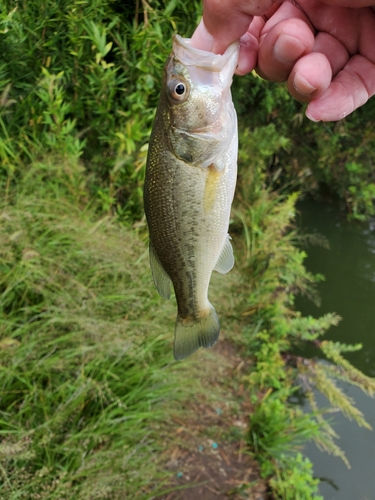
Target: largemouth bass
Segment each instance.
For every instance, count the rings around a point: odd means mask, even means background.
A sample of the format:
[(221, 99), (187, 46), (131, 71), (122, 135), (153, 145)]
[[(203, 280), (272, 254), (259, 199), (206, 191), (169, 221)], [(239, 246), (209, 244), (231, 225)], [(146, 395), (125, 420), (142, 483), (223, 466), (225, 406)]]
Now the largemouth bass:
[(174, 342), (174, 359), (184, 359), (201, 347), (211, 347), (219, 338), (220, 326), (216, 311), (208, 299), (208, 288), (213, 269), (223, 274), (230, 271), (234, 264), (233, 252), (228, 231), (230, 212), (236, 182), (238, 141), (237, 132), (237, 119), (231, 96), (230, 88), (238, 57), (238, 44), (232, 44), (222, 56), (192, 48), (189, 40), (177, 35), (173, 36), (173, 52), (165, 64), (161, 93), (150, 141), (144, 190), (145, 208), (150, 237), (150, 263), (156, 288), (163, 298), (169, 299), (173, 283), (178, 308)]

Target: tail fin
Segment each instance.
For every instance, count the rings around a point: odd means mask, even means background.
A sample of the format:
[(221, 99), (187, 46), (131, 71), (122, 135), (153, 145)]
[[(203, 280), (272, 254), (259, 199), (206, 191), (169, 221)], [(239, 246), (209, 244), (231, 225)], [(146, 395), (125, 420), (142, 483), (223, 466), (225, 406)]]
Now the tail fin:
[(183, 320), (178, 316), (176, 322), (174, 344), (174, 356), (176, 360), (181, 360), (189, 356), (201, 347), (211, 347), (215, 344), (219, 337), (220, 329), (220, 323), (215, 309), (212, 307), (207, 311), (207, 315), (202, 317), (195, 322), (190, 322)]

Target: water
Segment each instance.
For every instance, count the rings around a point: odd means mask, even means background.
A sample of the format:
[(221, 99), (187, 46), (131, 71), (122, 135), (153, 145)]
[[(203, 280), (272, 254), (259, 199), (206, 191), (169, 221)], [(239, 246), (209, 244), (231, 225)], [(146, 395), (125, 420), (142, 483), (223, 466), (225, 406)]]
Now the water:
[[(330, 250), (317, 246), (309, 246), (306, 266), (309, 271), (323, 274), (327, 280), (318, 286), (321, 302), (320, 308), (302, 297), (297, 300), (296, 307), (305, 315), (320, 316), (328, 312), (336, 312), (343, 318), (338, 327), (331, 328), (324, 338), (345, 343), (363, 343), (362, 351), (346, 354), (352, 364), (370, 376), (375, 376), (375, 223), (348, 223), (343, 216), (332, 206), (308, 201), (300, 204), (299, 224), (304, 233), (316, 233), (324, 235), (330, 243)], [(319, 490), (325, 500), (375, 500), (375, 431), (359, 428), (356, 423), (350, 422), (340, 414), (335, 414), (333, 421), (334, 428), (341, 438), (338, 443), (345, 452), (351, 466), (350, 471), (341, 460), (319, 451), (314, 444), (308, 445), (304, 450), (314, 464), (314, 473), (323, 480)], [(342, 384), (341, 386), (349, 396), (354, 398), (358, 407), (364, 414), (367, 421), (375, 430), (375, 400), (365, 395), (358, 389)], [(326, 403), (322, 396), (319, 400), (324, 407)]]

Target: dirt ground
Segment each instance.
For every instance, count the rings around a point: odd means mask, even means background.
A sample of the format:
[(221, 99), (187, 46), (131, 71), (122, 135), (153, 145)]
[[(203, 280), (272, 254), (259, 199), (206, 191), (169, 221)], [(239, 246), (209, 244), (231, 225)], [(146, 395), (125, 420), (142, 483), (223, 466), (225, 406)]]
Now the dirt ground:
[(244, 389), (243, 378), (249, 371), (249, 362), (245, 362), (231, 342), (222, 339), (211, 351), (213, 355), (206, 358), (205, 353), (201, 354), (200, 362), (205, 364), (207, 379), (203, 382), (209, 388), (215, 385), (214, 392), (221, 391), (223, 399), (215, 401), (201, 396), (193, 401), (187, 410), (187, 418), (175, 417), (167, 434), (175, 436), (172, 440), (168, 440), (167, 447), (164, 453), (165, 468), (172, 473), (170, 483), (163, 488), (163, 493), (153, 500), (241, 500), (269, 500), (266, 483), (259, 476), (259, 465), (250, 455), (246, 447), (245, 439), (248, 426), (248, 419), (252, 408), (248, 391)]
[(161, 500), (192, 500), (196, 499), (209, 500), (247, 499), (252, 500), (267, 500), (266, 488), (263, 482), (259, 481), (259, 472), (257, 464), (242, 453), (241, 447), (236, 444), (214, 450), (210, 447), (196, 453), (177, 448), (174, 453), (173, 463), (171, 465), (177, 472), (171, 487), (176, 489), (157, 498)]

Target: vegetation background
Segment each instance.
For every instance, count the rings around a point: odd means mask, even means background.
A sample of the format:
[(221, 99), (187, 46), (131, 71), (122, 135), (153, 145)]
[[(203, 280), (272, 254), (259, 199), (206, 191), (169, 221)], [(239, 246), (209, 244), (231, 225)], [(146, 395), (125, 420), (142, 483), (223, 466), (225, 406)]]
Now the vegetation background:
[[(158, 97), (162, 67), (170, 51), (172, 32), (190, 37), (201, 15), (201, 2), (177, 0), (121, 0), (5, 1), (0, 2), (0, 241), (0, 421), (0, 498), (152, 498), (167, 476), (159, 459), (161, 444), (158, 430), (187, 399), (202, 390), (191, 362), (176, 364), (170, 359), (173, 306), (162, 304), (152, 286), (147, 263), (146, 230), (141, 198), (149, 134)], [(234, 80), (233, 96), (239, 117), (240, 133), (239, 180), (231, 227), (241, 274), (224, 285), (236, 298), (232, 312), (241, 335), (232, 334), (232, 341), (254, 362), (244, 381), (255, 406), (245, 435), (250, 450), (256, 455), (276, 499), (319, 499), (311, 465), (295, 447), (308, 439), (314, 439), (324, 448), (346, 459), (335, 443), (335, 433), (316, 407), (310, 387), (318, 387), (333, 404), (362, 425), (367, 425), (362, 415), (335, 385), (337, 378), (353, 382), (371, 396), (375, 382), (354, 369), (341, 354), (361, 346), (344, 346), (316, 339), (340, 319), (332, 314), (317, 320), (300, 317), (292, 308), (295, 293), (314, 293), (313, 284), (322, 277), (309, 275), (303, 267), (302, 239), (293, 228), (296, 199), (305, 195), (334, 200), (347, 210), (348, 217), (362, 219), (374, 215), (375, 181), (372, 119), (375, 105), (370, 103), (347, 119), (335, 124), (313, 124), (304, 118), (304, 106), (290, 99), (284, 87), (251, 75)], [(289, 362), (285, 352), (294, 342), (316, 342), (331, 364)], [(310, 380), (302, 389), (311, 402), (312, 412), (304, 416), (289, 400), (302, 380)]]

